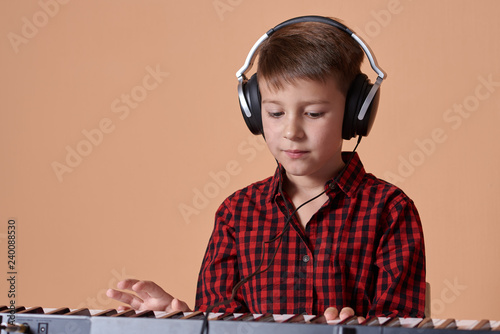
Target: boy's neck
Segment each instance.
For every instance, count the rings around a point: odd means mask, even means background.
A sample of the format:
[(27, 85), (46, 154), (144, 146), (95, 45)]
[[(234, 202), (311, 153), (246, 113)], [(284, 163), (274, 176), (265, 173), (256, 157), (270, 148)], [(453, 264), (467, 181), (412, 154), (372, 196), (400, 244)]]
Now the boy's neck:
[(309, 197), (313, 197), (323, 191), (326, 183), (334, 177), (338, 175), (343, 168), (345, 164), (341, 159), (340, 162), (334, 170), (333, 172), (327, 175), (303, 176), (290, 175), (285, 172), (284, 185), (283, 183), (284, 190), (292, 199), (296, 198), (300, 199)]

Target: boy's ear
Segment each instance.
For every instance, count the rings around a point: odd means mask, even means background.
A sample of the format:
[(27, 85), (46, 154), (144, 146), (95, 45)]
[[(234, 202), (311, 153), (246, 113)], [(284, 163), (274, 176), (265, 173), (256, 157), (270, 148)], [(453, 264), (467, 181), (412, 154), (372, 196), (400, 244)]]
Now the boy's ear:
[(358, 119), (362, 106), (373, 86), (368, 78), (365, 74), (361, 73), (355, 77), (349, 89), (346, 98), (342, 132), (343, 139), (349, 140), (356, 136), (367, 136), (371, 129), (377, 112), (380, 95), (380, 89), (378, 89), (365, 114), (362, 120)]
[(242, 102), (240, 100), (240, 108), (242, 112), (243, 117), (248, 127), (252, 133), (256, 135), (263, 134), (263, 130), (261, 110), (261, 98), (260, 91), (258, 85), (257, 75), (255, 72), (247, 82), (242, 84), (243, 93), (250, 112), (249, 118), (244, 111), (242, 106)]

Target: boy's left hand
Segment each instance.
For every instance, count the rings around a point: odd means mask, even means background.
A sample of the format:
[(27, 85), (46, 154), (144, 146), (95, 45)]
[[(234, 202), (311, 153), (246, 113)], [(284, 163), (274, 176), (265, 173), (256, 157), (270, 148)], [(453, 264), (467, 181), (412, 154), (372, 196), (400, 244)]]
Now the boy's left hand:
[[(340, 319), (341, 321), (355, 315), (355, 313), (353, 309), (349, 307), (343, 307), (339, 314), (338, 310), (334, 307), (329, 307), (325, 310), (324, 314), (325, 318), (327, 321)], [(358, 322), (360, 323), (364, 321), (366, 319), (363, 317), (358, 317)]]

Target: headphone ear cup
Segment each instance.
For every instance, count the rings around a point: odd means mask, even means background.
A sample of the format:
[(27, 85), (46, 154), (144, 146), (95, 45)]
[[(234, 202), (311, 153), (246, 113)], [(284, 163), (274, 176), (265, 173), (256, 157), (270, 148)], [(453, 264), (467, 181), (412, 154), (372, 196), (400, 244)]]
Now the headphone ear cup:
[(359, 121), (358, 116), (361, 110), (363, 104), (373, 85), (365, 74), (360, 73), (354, 79), (347, 93), (344, 115), (342, 134), (343, 139), (349, 140), (358, 135), (363, 136), (367, 136), (370, 131), (374, 121), (378, 106), (379, 98), (379, 89), (376, 93), (372, 101), (368, 107), (367, 111), (363, 119)]
[[(263, 134), (263, 129), (261, 113), (261, 97), (258, 85), (257, 76), (255, 73), (243, 86), (243, 92), (248, 106), (250, 111), (250, 117), (247, 117), (244, 111), (242, 110), (243, 117), (249, 129), (252, 133), (256, 135)], [(241, 109), (241, 103), (240, 106)]]

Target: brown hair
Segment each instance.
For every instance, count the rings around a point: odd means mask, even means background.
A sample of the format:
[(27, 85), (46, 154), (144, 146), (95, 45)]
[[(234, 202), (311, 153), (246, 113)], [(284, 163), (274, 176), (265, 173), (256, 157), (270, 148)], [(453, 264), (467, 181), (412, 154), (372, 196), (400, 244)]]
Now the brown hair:
[(360, 67), (363, 60), (363, 51), (357, 42), (348, 34), (336, 27), (324, 23), (312, 22), (304, 22), (288, 25), (278, 30), (260, 45), (257, 73), (260, 84), (264, 79), (270, 89), (281, 89), (284, 83), (292, 83), (298, 79), (309, 79), (324, 82), (329, 75), (333, 76), (342, 92), (346, 94), (349, 87), (356, 75), (360, 73)]

